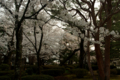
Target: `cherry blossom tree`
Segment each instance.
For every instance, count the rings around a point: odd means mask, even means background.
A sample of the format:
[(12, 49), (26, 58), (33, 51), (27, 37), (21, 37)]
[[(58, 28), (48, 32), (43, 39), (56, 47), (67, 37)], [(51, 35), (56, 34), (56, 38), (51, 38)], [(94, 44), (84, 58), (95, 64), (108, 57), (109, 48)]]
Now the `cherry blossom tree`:
[[(2, 42), (1, 40), (1, 46), (7, 49), (6, 50), (5, 52), (2, 52), (6, 54), (3, 54), (4, 58), (4, 63), (11, 65), (10, 62), (12, 55), (13, 54), (15, 53), (14, 42), (14, 28), (12, 26), (14, 25), (10, 22), (11, 20), (9, 22), (10, 17), (9, 16), (2, 16), (2, 19), (0, 25), (1, 23), (0, 27), (1, 25), (1, 38)], [(6, 12), (2, 12), (5, 13), (7, 15), (7, 13)]]
[[(26, 48), (24, 47), (26, 50), (28, 47), (28, 46), (32, 48), (33, 46), (33, 49), (34, 47), (33, 52), (35, 52), (37, 56), (37, 60), (39, 69), (39, 74), (40, 72), (40, 67), (42, 64), (42, 60), (47, 60), (51, 58), (53, 58), (51, 57), (55, 54), (54, 53), (58, 52), (59, 41), (62, 39), (62, 36), (64, 32), (65, 31), (61, 30), (54, 25), (52, 26), (51, 27), (52, 23), (50, 22), (54, 22), (52, 21), (54, 20), (50, 21), (51, 19), (46, 20), (42, 20), (44, 19), (43, 17), (41, 21), (37, 20), (37, 21), (32, 20), (26, 21), (26, 27), (24, 27), (24, 31), (23, 31), (26, 38), (24, 38), (23, 44), (26, 44)], [(43, 10), (42, 12), (44, 13), (44, 17), (46, 13), (45, 14)], [(39, 15), (41, 15), (40, 13), (38, 16), (40, 17)], [(27, 42), (26, 40), (27, 38)]]
[[(10, 16), (13, 20), (16, 33), (16, 53), (15, 68), (15, 80), (20, 80), (21, 70), (21, 65), (22, 49), (22, 26), (25, 19), (37, 19), (37, 16), (39, 12), (47, 6), (47, 4), (45, 4), (42, 6), (37, 7), (36, 5), (34, 4), (40, 4), (40, 1), (42, 0), (38, 1), (40, 0), (33, 0), (35, 1), (31, 0), (7, 0), (9, 1), (5, 0), (0, 0), (0, 4), (3, 9), (7, 11), (10, 15)], [(34, 10), (30, 8), (35, 8), (36, 6), (37, 8), (36, 11), (32, 11)]]
[[(52, 9), (51, 10), (53, 15), (55, 15), (57, 16), (53, 18), (56, 18), (65, 22), (69, 24), (70, 24), (71, 27), (75, 27), (79, 30), (75, 31), (74, 29), (75, 34), (76, 33), (78, 34), (74, 36), (79, 36), (81, 38), (80, 42), (79, 41), (80, 52), (79, 61), (79, 65), (82, 69), (83, 67), (83, 62), (85, 53), (84, 46), (84, 39), (82, 39), (81, 37), (85, 35), (85, 29), (83, 27), (85, 26), (87, 29), (86, 25), (87, 26), (90, 24), (86, 22), (87, 18), (87, 16), (85, 20), (85, 18), (82, 17), (84, 16), (79, 16), (79, 15), (74, 13), (76, 12), (69, 9), (71, 8), (65, 4), (68, 4), (73, 5), (71, 3), (73, 2), (69, 1), (63, 1), (61, 0), (60, 2), (58, 1), (53, 2), (52, 6), (51, 7)], [(53, 7), (58, 7), (56, 9)], [(80, 32), (80, 36), (79, 34)], [(88, 18), (89, 20), (89, 17)]]
[[(80, 28), (80, 31), (82, 28), (84, 33), (84, 31), (88, 30), (93, 32), (91, 33), (94, 38), (94, 40), (90, 41), (92, 40), (88, 39), (89, 35), (86, 38), (86, 40), (95, 44), (96, 59), (97, 59), (98, 66), (100, 78), (102, 80), (110, 80), (110, 44), (111, 34), (112, 36), (116, 34), (116, 32), (112, 31), (110, 32), (112, 25), (112, 16), (120, 12), (119, 5), (120, 1), (110, 0), (89, 0), (91, 1), (83, 0), (61, 0), (54, 2), (52, 7), (53, 7), (52, 11), (54, 12), (54, 15), (59, 14), (57, 13), (61, 14), (56, 17), (64, 20), (64, 21), (69, 23), (75, 26), (75, 25), (77, 25), (76, 27)], [(100, 49), (100, 43), (101, 43), (100, 39), (100, 35), (102, 27), (104, 27), (107, 29), (103, 30), (105, 35), (104, 37), (105, 45), (105, 54), (104, 52), (105, 59), (103, 59), (103, 56)], [(96, 8), (95, 5), (97, 3), (99, 4), (99, 8)], [(84, 39), (85, 34), (83, 33), (82, 36)], [(93, 25), (92, 28), (94, 29), (90, 30), (92, 24)], [(78, 17), (78, 16), (81, 18), (74, 18), (75, 16)], [(115, 5), (114, 7), (112, 4), (113, 2)], [(87, 25), (89, 21), (90, 25)], [(57, 9), (53, 8), (56, 7), (57, 7)], [(91, 74), (93, 74), (92, 71)], [(93, 78), (94, 80), (96, 79), (94, 78)], [(62, 9), (60, 8), (63, 7)], [(55, 5), (56, 4), (58, 5)], [(70, 16), (71, 15), (73, 16)]]

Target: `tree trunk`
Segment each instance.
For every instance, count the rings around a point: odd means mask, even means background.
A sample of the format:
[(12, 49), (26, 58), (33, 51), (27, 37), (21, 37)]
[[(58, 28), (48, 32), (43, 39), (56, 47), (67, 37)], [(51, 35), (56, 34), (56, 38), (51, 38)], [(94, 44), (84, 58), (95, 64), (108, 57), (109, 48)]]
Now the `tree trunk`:
[(110, 80), (110, 36), (107, 36), (105, 39), (105, 80)]
[[(104, 70), (103, 58), (100, 48), (100, 44), (95, 44), (95, 49), (97, 62), (98, 68), (100, 79), (100, 80), (104, 80), (105, 77)], [(95, 41), (99, 41), (99, 30), (95, 35)]]
[(7, 55), (4, 55), (4, 63), (10, 65), (11, 67), (11, 60), (12, 54), (15, 54), (15, 50), (12, 50), (8, 52)]
[(80, 68), (84, 68), (84, 63), (83, 65), (85, 51), (84, 50), (84, 41), (85, 40), (81, 39), (80, 45), (80, 49), (79, 62), (79, 66)]
[[(110, 37), (111, 39), (110, 35), (108, 36), (106, 36), (105, 39), (105, 55), (104, 53), (105, 57), (105, 80), (110, 80)], [(107, 23), (107, 27), (110, 31), (110, 28), (112, 24), (112, 20), (110, 19)]]
[(38, 74), (40, 74), (40, 64), (41, 60), (39, 56), (39, 53), (37, 53), (37, 62), (38, 70)]
[[(105, 80), (110, 80), (110, 35), (108, 36), (106, 36), (105, 39)], [(108, 16), (111, 12), (112, 8), (111, 0), (107, 0), (108, 5), (107, 6), (107, 14)], [(112, 21), (111, 16), (107, 22), (107, 27), (106, 28), (110, 31), (112, 25)]]
[[(87, 47), (87, 53), (88, 59), (87, 63), (88, 61), (88, 66), (91, 74), (93, 78), (93, 80), (97, 80), (94, 74), (93, 70), (91, 66), (90, 57), (90, 53), (89, 48), (90, 42), (88, 40)], [(89, 29), (87, 34), (88, 36), (89, 39)]]
[[(108, 36), (106, 36), (105, 39), (105, 80), (110, 80), (110, 37), (111, 39), (110, 35)], [(112, 25), (112, 20), (110, 19), (107, 23), (107, 29), (111, 30), (110, 29), (110, 28)]]
[[(39, 47), (38, 52), (36, 49), (37, 56), (37, 60), (38, 64), (37, 62), (38, 68), (38, 74), (40, 74), (41, 73), (40, 68), (40, 67), (42, 64), (42, 59), (40, 58), (40, 54), (42, 46), (43, 34), (43, 28), (39, 26), (40, 30), (41, 30), (41, 34)], [(37, 50), (37, 46), (36, 44), (36, 48)], [(36, 37), (36, 34), (35, 35)]]
[(22, 33), (22, 29), (21, 25), (17, 23), (16, 26), (17, 30), (16, 31), (16, 53), (15, 66), (15, 80), (21, 80), (21, 67), (22, 53), (22, 38), (23, 40)]

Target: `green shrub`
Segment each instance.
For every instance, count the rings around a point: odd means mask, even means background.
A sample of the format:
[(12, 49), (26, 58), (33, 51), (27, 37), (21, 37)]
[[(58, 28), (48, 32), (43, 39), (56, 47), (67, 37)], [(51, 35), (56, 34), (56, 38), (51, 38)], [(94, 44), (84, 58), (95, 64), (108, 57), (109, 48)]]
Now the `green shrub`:
[(65, 71), (61, 69), (45, 69), (47, 70), (42, 70), (41, 73), (44, 74), (52, 76), (57, 76), (62, 75)]
[(70, 73), (70, 69), (68, 68), (67, 68), (64, 73), (65, 74), (69, 74)]
[(45, 65), (41, 67), (43, 67), (43, 69), (66, 69), (62, 66), (54, 65)]
[(33, 69), (32, 68), (28, 68), (27, 67), (26, 72), (28, 75), (32, 75), (33, 73)]
[[(37, 74), (38, 72), (38, 66), (36, 65), (32, 65), (31, 67), (33, 71), (33, 73)], [(42, 70), (42, 67), (40, 67), (40, 70)]]
[(0, 80), (11, 80), (9, 76), (0, 76)]
[[(3, 76), (9, 76), (7, 77), (11, 78), (11, 80), (15, 79), (14, 78), (14, 70), (10, 70), (8, 71), (0, 71), (0, 77)], [(0, 78), (0, 80), (1, 80), (1, 79)], [(9, 80), (9, 79), (8, 78), (8, 80)]]
[(76, 75), (74, 74), (68, 74), (70, 75), (65, 75), (65, 77), (72, 79), (76, 78)]
[(21, 74), (21, 76), (27, 76), (29, 74), (24, 71), (22, 71)]
[(1, 64), (0, 66), (0, 70), (4, 71), (7, 70), (5, 71), (10, 70), (10, 66), (7, 64)]
[(78, 66), (70, 65), (65, 65), (65, 68), (75, 69), (74, 68)]
[(0, 76), (9, 75), (10, 74), (14, 74), (14, 70), (10, 70), (8, 71), (0, 71)]
[[(29, 65), (31, 66), (26, 66), (26, 72), (28, 75), (37, 74), (38, 72), (38, 66), (36, 65)], [(42, 70), (42, 67), (40, 67), (40, 70)]]
[(88, 71), (85, 69), (73, 69), (69, 71), (71, 72), (71, 73), (76, 75), (77, 78), (82, 78), (88, 74)]
[(58, 76), (53, 79), (58, 80), (72, 80), (64, 76)]
[(20, 79), (22, 80), (53, 80), (55, 79), (51, 76), (47, 75), (27, 75), (29, 76), (25, 76)]

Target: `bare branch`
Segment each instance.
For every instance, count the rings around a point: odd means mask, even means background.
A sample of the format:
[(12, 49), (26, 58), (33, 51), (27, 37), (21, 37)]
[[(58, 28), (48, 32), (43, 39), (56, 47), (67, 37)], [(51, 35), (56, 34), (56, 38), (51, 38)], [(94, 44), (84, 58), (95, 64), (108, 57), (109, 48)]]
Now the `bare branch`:
[(36, 33), (36, 26), (34, 26), (34, 33), (35, 45), (37, 51), (37, 44)]
[[(90, 13), (92, 12), (88, 9), (84, 8), (83, 8), (79, 1), (77, 0), (76, 0), (77, 2), (77, 3), (82, 10)], [(87, 3), (90, 9), (91, 5), (90, 3), (89, 3)], [(86, 2), (87, 1), (85, 1), (85, 2)], [(83, 0), (83, 1), (84, 1), (84, 0)]]
[(39, 50), (38, 48), (37, 54), (39, 52), (40, 53), (42, 45), (43, 37), (43, 28), (39, 26), (39, 27), (41, 31), (41, 36), (39, 46)]
[(68, 11), (70, 11), (75, 10), (77, 14), (78, 12), (79, 16), (81, 16), (87, 23), (87, 19), (78, 9), (74, 9), (74, 8)]
[(46, 4), (42, 6), (38, 11), (33, 14), (29, 16), (26, 16), (25, 19), (29, 19), (30, 17), (30, 19), (34, 16), (36, 15), (48, 5)]
[(23, 15), (20, 21), (21, 22), (24, 20), (25, 16), (26, 13), (30, 2), (30, 0), (28, 0), (27, 4), (24, 11)]

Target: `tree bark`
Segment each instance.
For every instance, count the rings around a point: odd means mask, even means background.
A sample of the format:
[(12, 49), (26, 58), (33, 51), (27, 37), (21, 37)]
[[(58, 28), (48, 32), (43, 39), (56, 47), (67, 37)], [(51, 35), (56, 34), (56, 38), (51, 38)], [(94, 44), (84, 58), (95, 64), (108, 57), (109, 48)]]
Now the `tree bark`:
[[(105, 39), (105, 80), (110, 80), (110, 35), (108, 36), (106, 36)], [(112, 6), (111, 1), (113, 0), (107, 0), (107, 4), (108, 2), (107, 7), (107, 15), (111, 14)], [(111, 16), (107, 22), (107, 24), (106, 28), (110, 31), (112, 24), (112, 19)]]
[[(105, 39), (105, 80), (110, 80), (110, 40), (111, 36), (109, 35), (110, 36), (106, 36)], [(110, 28), (112, 25), (112, 20), (110, 18), (109, 21), (107, 23), (107, 29), (111, 30), (110, 29)]]
[[(42, 59), (40, 58), (40, 54), (42, 46), (43, 34), (43, 28), (39, 26), (39, 27), (41, 31), (41, 35), (40, 39), (39, 48), (37, 52), (37, 56), (38, 66), (38, 74), (40, 74), (41, 73), (40, 68), (40, 67), (42, 64)], [(37, 49), (37, 44), (36, 47)]]
[[(100, 80), (104, 80), (105, 78), (104, 69), (103, 58), (100, 48), (100, 44), (95, 44), (95, 50), (97, 62), (98, 68), (100, 79)], [(95, 41), (99, 41), (99, 30), (95, 35)]]
[[(90, 52), (89, 48), (90, 42), (88, 40), (87, 46), (87, 50), (88, 62), (88, 66), (91, 74), (93, 78), (93, 80), (97, 80), (94, 74), (93, 70), (91, 66), (90, 57)], [(88, 37), (89, 39), (89, 29), (87, 33)]]
[(84, 63), (83, 65), (85, 51), (84, 50), (84, 41), (85, 40), (81, 39), (80, 45), (80, 49), (79, 62), (79, 66), (80, 68), (84, 68)]
[(17, 24), (16, 37), (16, 54), (15, 67), (15, 80), (21, 80), (21, 67), (22, 53), (22, 38), (23, 40), (22, 33), (22, 29), (21, 25), (17, 23), (16, 26)]
[(110, 80), (110, 36), (107, 36), (105, 39), (105, 80)]
[(15, 54), (15, 50), (12, 50), (8, 52), (7, 55), (4, 55), (4, 63), (10, 65), (11, 67), (11, 60), (12, 54)]

